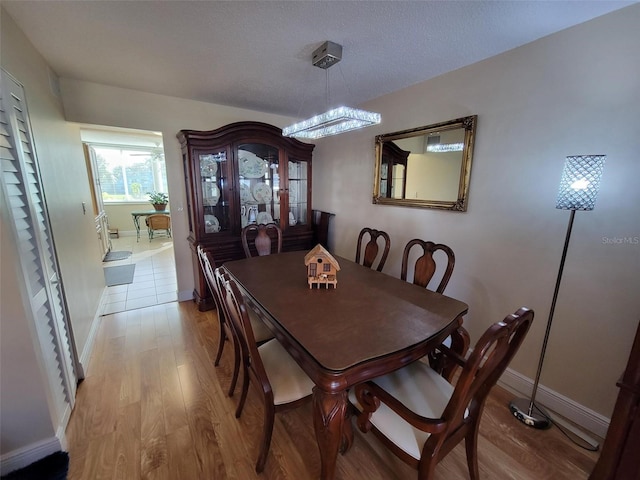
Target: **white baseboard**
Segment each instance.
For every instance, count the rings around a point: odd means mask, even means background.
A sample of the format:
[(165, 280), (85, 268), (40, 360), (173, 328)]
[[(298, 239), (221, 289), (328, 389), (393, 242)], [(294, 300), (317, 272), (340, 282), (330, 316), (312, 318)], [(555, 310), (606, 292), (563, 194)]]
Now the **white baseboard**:
[(193, 290), (188, 290), (190, 291), (182, 291), (178, 292), (178, 301), (180, 302), (187, 301), (191, 300), (192, 302), (194, 297)]
[(0, 457), (0, 474), (5, 475), (13, 471), (24, 467), (53, 453), (64, 450), (60, 437), (55, 436), (48, 439), (42, 440), (18, 449), (12, 451), (5, 454)]
[(63, 417), (61, 423), (58, 428), (56, 432), (56, 436), (59, 440), (60, 446), (60, 450), (66, 451), (68, 446), (66, 438), (66, 434), (65, 432), (69, 422), (72, 411), (71, 406), (67, 403)]
[[(536, 396), (536, 403), (541, 405), (576, 424), (587, 431), (599, 437), (604, 438), (610, 423), (610, 419), (554, 391), (539, 384)], [(518, 373), (508, 368), (497, 383), (518, 396), (525, 398), (529, 398), (533, 389), (533, 380)]]
[(96, 335), (98, 331), (100, 323), (100, 314), (103, 310), (103, 309), (107, 294), (106, 286), (102, 294), (97, 311), (95, 312), (91, 327), (86, 341), (80, 356), (79, 361), (81, 365), (83, 375), (83, 379), (86, 374), (93, 348)]

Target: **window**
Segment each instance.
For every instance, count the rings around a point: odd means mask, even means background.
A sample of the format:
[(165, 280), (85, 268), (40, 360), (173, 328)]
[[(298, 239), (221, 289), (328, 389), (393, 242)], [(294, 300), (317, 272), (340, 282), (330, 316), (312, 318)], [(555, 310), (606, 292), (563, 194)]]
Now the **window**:
[(95, 156), (102, 195), (103, 203), (126, 202), (143, 202), (148, 200), (147, 193), (152, 191), (167, 192), (167, 185), (164, 156), (162, 147), (155, 148), (120, 145), (105, 145), (89, 144), (90, 148)]
[(323, 272), (330, 272), (331, 270), (331, 264), (329, 263), (325, 263), (323, 266)]

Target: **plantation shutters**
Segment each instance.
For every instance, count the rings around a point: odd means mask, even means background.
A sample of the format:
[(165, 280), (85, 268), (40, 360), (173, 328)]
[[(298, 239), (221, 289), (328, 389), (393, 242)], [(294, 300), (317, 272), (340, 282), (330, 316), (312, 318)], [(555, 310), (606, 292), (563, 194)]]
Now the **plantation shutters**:
[(0, 202), (6, 203), (1, 213), (7, 213), (9, 218), (3, 219), (4, 228), (12, 228), (19, 254), (23, 278), (15, 279), (20, 284), (24, 302), (30, 304), (30, 313), (42, 352), (42, 356), (59, 423), (74, 405), (77, 380), (75, 368), (75, 353), (70, 342), (70, 331), (61, 280), (44, 196), (24, 96), (23, 87), (2, 69), (0, 96), (0, 182), (1, 190)]

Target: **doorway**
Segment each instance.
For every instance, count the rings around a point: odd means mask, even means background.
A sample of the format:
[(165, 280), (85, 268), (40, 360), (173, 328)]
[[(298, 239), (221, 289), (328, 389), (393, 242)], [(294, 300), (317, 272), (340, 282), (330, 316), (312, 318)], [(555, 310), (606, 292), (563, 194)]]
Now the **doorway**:
[[(94, 200), (93, 204), (99, 243), (104, 258), (103, 267), (108, 268), (129, 266), (133, 271), (133, 278), (128, 278), (129, 283), (107, 286), (100, 313), (102, 315), (125, 311), (177, 300), (177, 282), (172, 238), (168, 236), (150, 238), (146, 233), (145, 217), (135, 217), (131, 213), (154, 211), (148, 197), (151, 192), (168, 193), (162, 133), (157, 132), (87, 125), (82, 125), (80, 131), (87, 161), (88, 172), (93, 189)], [(170, 210), (170, 200), (166, 209)]]

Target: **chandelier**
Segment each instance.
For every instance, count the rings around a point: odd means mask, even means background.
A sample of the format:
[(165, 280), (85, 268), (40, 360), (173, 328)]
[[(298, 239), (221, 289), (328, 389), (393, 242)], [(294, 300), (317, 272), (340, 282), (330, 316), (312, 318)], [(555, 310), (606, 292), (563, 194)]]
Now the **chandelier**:
[[(338, 134), (381, 123), (381, 114), (344, 106), (341, 106), (283, 128), (282, 132), (283, 136), (315, 139)], [(327, 69), (341, 60), (342, 46), (333, 42), (327, 41), (312, 53), (312, 64), (320, 68)]]

